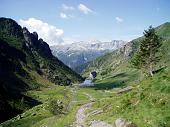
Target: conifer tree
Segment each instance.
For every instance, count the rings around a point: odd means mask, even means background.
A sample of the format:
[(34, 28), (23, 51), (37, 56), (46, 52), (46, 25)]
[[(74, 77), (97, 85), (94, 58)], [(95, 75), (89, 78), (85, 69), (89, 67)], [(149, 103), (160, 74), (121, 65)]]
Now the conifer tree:
[(151, 76), (153, 76), (154, 66), (160, 59), (160, 55), (157, 54), (159, 53), (157, 53), (161, 46), (161, 39), (156, 33), (155, 29), (151, 26), (150, 26), (148, 30), (145, 30), (143, 34), (144, 34), (144, 39), (141, 41), (139, 49), (132, 59), (131, 61), (132, 65), (139, 69), (141, 69), (145, 72)]

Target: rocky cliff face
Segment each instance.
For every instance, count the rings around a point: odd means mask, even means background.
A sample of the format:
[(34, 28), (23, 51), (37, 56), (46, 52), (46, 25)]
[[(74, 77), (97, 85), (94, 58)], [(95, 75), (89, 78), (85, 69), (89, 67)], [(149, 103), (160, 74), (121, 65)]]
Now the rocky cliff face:
[(26, 41), (26, 46), (33, 51), (38, 51), (38, 53), (39, 53), (43, 56), (49, 58), (51, 58), (53, 56), (50, 49), (48, 44), (47, 43), (43, 41), (44, 40), (40, 38), (39, 40), (38, 38), (38, 34), (36, 32), (30, 33), (27, 28), (23, 28), (23, 31), (24, 37)]
[[(35, 32), (31, 33), (26, 29), (28, 28), (23, 28), (23, 34), (26, 41), (25, 44), (28, 50), (30, 50), (34, 57), (35, 59), (36, 57), (36, 61), (38, 64), (39, 72), (44, 75), (53, 82), (54, 82), (57, 84), (68, 85), (72, 82), (75, 82), (72, 80), (76, 80), (74, 78), (72, 79), (68, 78), (74, 75), (79, 77), (81, 80), (81, 77), (66, 66), (59, 60), (55, 57), (52, 54), (48, 44), (47, 43), (42, 40), (44, 39), (38, 39), (38, 34)], [(60, 73), (63, 72), (62, 68), (66, 70), (64, 73)], [(69, 73), (74, 73), (70, 75)], [(68, 74), (67, 72), (68, 70)]]
[(130, 57), (132, 54), (132, 43), (131, 42), (127, 43), (123, 48), (124, 48), (124, 53), (125, 57)]
[(144, 38), (143, 37), (139, 37), (139, 38), (133, 40), (125, 44), (122, 48), (118, 49), (115, 53), (120, 54), (120, 53), (124, 54), (124, 58), (127, 59), (132, 57), (133, 55), (138, 49), (140, 45), (140, 41)]

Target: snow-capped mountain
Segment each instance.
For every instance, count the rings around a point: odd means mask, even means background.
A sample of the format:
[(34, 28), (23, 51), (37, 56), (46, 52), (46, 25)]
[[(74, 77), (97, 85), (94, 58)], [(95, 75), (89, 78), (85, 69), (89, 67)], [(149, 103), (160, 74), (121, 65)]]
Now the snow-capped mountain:
[(97, 40), (93, 40), (93, 41), (84, 42), (84, 41), (77, 42), (70, 44), (64, 45), (60, 45), (52, 46), (50, 47), (52, 51), (53, 55), (57, 56), (63, 62), (74, 70), (74, 68), (78, 66), (94, 59), (96, 59), (95, 58), (117, 49), (122, 47), (122, 46), (126, 44), (126, 42), (121, 40), (114, 40), (110, 42), (102, 42)]

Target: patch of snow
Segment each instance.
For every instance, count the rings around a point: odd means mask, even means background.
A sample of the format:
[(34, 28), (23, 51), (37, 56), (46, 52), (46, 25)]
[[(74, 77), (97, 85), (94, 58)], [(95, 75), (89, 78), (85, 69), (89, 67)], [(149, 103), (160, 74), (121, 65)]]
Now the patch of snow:
[(69, 57), (75, 53), (72, 53), (68, 55)]

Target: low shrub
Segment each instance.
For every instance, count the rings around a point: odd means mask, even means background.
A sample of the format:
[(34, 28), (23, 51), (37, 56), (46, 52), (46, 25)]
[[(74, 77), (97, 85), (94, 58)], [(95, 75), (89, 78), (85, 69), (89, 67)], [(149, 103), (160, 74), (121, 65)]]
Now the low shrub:
[(58, 100), (51, 100), (49, 105), (49, 109), (51, 113), (55, 115), (64, 114), (64, 105), (62, 101)]

